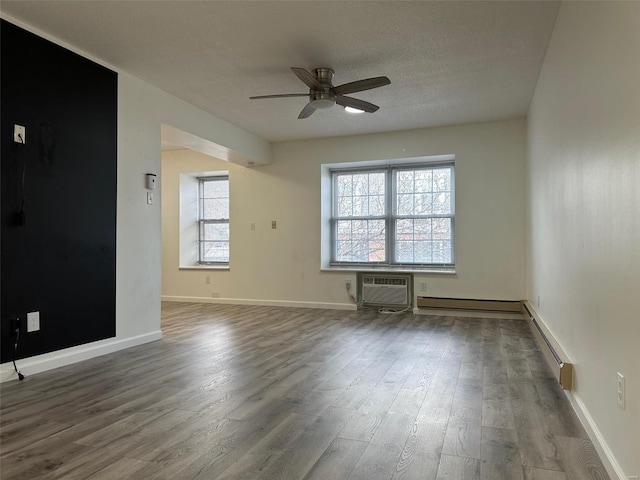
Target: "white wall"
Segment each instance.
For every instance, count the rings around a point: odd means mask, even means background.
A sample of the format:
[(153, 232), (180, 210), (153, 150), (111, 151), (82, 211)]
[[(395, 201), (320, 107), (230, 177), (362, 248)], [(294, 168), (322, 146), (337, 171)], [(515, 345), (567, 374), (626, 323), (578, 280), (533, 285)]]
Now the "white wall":
[[(167, 297), (186, 297), (211, 298), (213, 291), (223, 299), (241, 299), (252, 301), (342, 307), (349, 305), (343, 280), (355, 278), (353, 273), (320, 272), (320, 184), (321, 164), (399, 158), (429, 155), (456, 154), (456, 275), (425, 275), (429, 295), (467, 298), (522, 299), (524, 294), (524, 165), (526, 149), (526, 123), (522, 119), (507, 121), (371, 135), (280, 143), (273, 145), (273, 164), (249, 169), (233, 165), (187, 150), (163, 153), (162, 185), (163, 193), (163, 295)], [(178, 177), (181, 172), (230, 169), (231, 258), (229, 271), (178, 270)], [(277, 230), (271, 230), (271, 220), (277, 220)], [(256, 222), (256, 231), (249, 230), (251, 222)], [(209, 275), (212, 284), (204, 283)]]
[[(160, 202), (161, 188), (156, 191), (156, 204), (146, 205), (145, 173), (159, 173), (161, 165), (161, 124), (168, 124), (222, 146), (232, 153), (231, 157), (244, 161), (251, 159), (259, 163), (270, 162), (271, 148), (269, 143), (255, 136), (127, 74), (48, 35), (3, 15), (5, 19), (101, 64), (118, 71), (118, 122), (116, 284), (116, 338), (109, 339), (21, 360), (19, 366), (25, 374), (30, 374), (160, 338), (161, 264), (161, 219)], [(0, 366), (0, 381), (16, 378), (11, 363)]]
[[(527, 166), (527, 297), (535, 307), (540, 296), (539, 314), (576, 365), (574, 400), (603, 442), (621, 479), (640, 474), (640, 321), (637, 304), (640, 284), (640, 2), (569, 2), (562, 4), (529, 113), (529, 156)], [(619, 370), (626, 376), (626, 409), (621, 411), (616, 402), (616, 374)]]

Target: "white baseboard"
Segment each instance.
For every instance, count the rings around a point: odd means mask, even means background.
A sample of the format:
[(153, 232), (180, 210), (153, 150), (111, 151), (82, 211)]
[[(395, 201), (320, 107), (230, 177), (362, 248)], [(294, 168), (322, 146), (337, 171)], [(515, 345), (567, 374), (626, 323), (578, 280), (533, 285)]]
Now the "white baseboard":
[[(123, 339), (107, 339), (40, 355), (17, 360), (16, 361), (19, 370), (26, 376), (32, 375), (92, 358), (111, 353), (128, 348), (162, 339), (162, 331), (157, 331)], [(18, 378), (11, 361), (0, 365), (0, 383)]]
[(633, 477), (628, 477), (622, 469), (598, 428), (595, 422), (589, 413), (583, 402), (570, 391), (564, 391), (571, 404), (582, 425), (593, 444), (608, 473), (612, 480), (626, 480)]
[(455, 310), (428, 308), (421, 307), (419, 308), (414, 308), (412, 313), (419, 315), (444, 316), (453, 316), (477, 318), (487, 318), (510, 319), (523, 320), (524, 316), (520, 313), (508, 312), (493, 312), (470, 310)]
[(227, 298), (219, 298), (180, 296), (162, 296), (162, 301), (173, 302), (202, 303), (222, 304), (243, 305), (272, 306), (306, 308), (326, 309), (341, 310), (357, 310), (357, 306), (353, 304), (345, 303), (312, 302), (279, 300), (251, 299)]

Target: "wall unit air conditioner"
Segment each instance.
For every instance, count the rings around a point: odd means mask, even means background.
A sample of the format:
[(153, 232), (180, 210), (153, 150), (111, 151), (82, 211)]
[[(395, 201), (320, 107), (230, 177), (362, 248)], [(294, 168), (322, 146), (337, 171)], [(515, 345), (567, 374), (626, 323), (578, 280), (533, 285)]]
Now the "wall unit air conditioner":
[(358, 276), (359, 280), (358, 284), (359, 288), (359, 302), (360, 306), (365, 307), (371, 306), (376, 307), (409, 307), (412, 303), (412, 276), (409, 274), (381, 274), (359, 273)]

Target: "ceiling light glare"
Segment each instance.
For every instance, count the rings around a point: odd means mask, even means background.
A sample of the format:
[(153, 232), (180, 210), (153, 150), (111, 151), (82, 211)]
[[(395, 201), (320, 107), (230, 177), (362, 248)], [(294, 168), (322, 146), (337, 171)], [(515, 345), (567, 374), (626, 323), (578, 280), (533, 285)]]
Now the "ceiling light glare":
[(345, 109), (346, 112), (352, 114), (359, 114), (364, 113), (364, 110), (363, 110), (348, 106), (346, 106)]

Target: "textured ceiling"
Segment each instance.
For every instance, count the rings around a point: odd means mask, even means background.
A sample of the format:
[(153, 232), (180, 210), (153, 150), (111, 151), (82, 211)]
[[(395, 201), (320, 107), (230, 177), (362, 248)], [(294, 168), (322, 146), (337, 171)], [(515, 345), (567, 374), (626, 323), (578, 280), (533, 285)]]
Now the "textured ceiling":
[[(474, 122), (522, 116), (526, 115), (559, 6), (558, 2), (401, 2), (307, 1), (289, 2), (97, 1), (2, 1), (2, 14), (32, 26), (234, 124), (271, 141), (359, 134)], [(297, 115), (307, 102), (305, 98), (249, 100), (248, 96), (278, 93), (306, 93), (307, 89), (288, 67), (329, 67), (335, 70), (334, 85), (386, 74), (391, 80), (391, 85), (352, 95), (380, 106), (379, 112), (352, 116), (339, 107), (317, 111), (310, 119), (298, 120)]]

